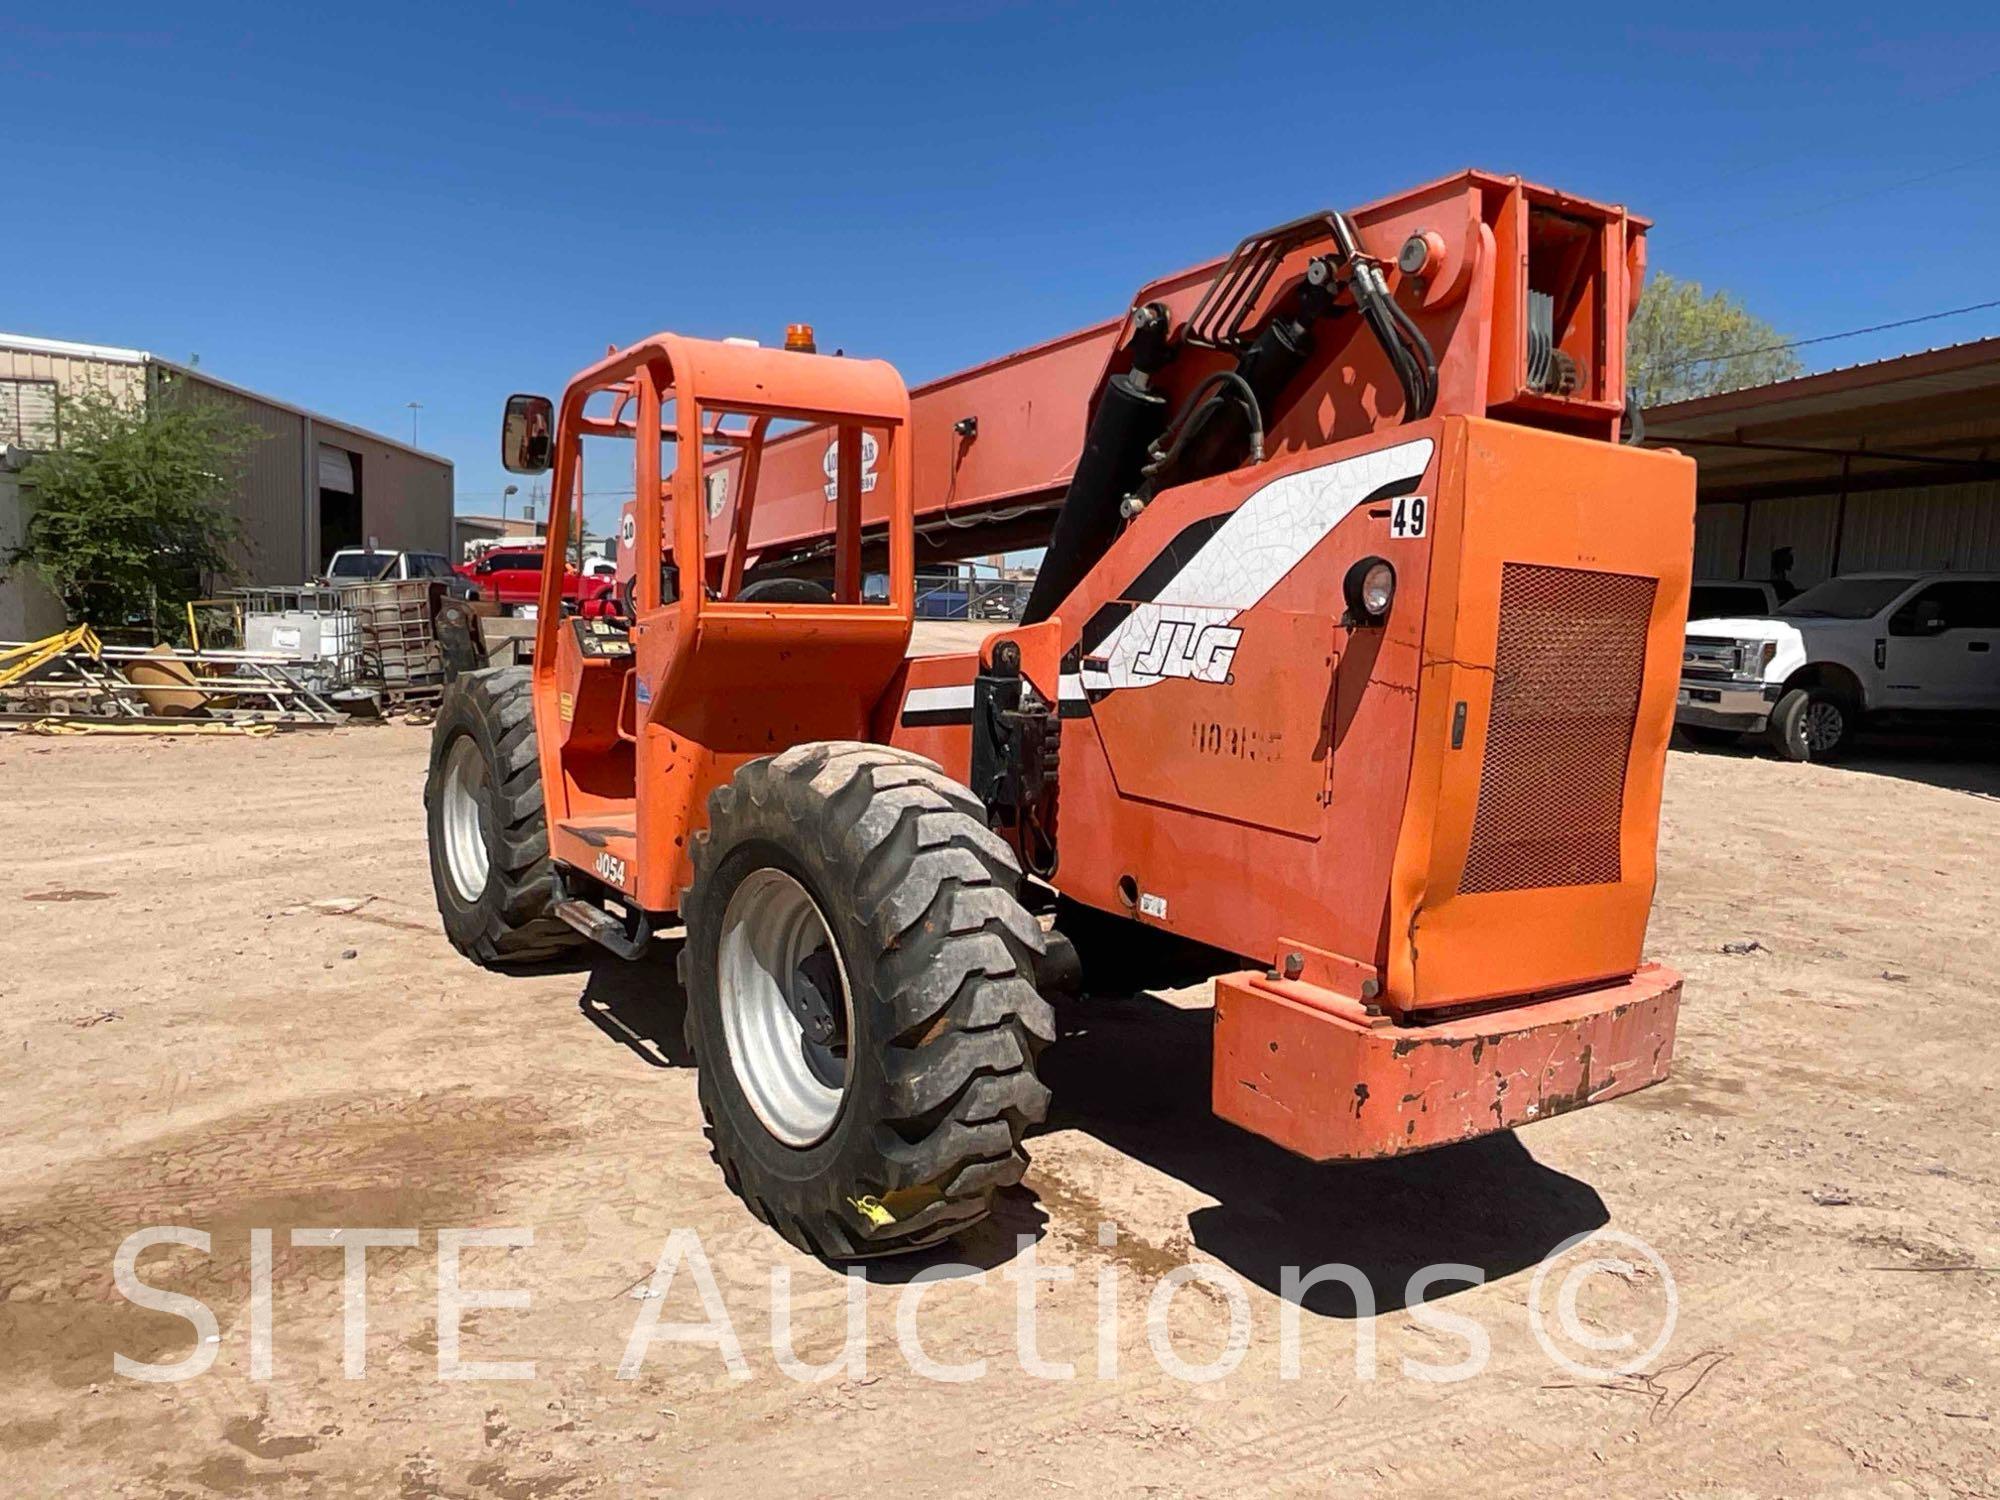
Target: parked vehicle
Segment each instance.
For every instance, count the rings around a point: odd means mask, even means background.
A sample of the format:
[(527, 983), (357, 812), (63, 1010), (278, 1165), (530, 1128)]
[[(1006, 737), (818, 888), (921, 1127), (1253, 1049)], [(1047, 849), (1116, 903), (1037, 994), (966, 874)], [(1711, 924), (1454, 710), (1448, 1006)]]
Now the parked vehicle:
[[(484, 597), (499, 603), (502, 614), (532, 615), (541, 593), (545, 548), (513, 546), (493, 548), (475, 563), (459, 565), (457, 572), (476, 586)], [(565, 566), (560, 598), (576, 606), (601, 589), (600, 580), (588, 579), (574, 569)]]
[(453, 597), (475, 600), (481, 597), (481, 592), (473, 582), (460, 574), (443, 554), (420, 552), (397, 552), (347, 547), (336, 552), (329, 561), (325, 575), (327, 581), (334, 584), (416, 579), (430, 579), (442, 582)]
[(1834, 759), (1846, 749), (1858, 724), (1879, 715), (1956, 715), (2000, 711), (2000, 574), (1877, 572), (1836, 577), (1805, 591), (1767, 615), (1697, 620), (1688, 625), (1676, 725), (1699, 743), (1733, 742), (1745, 733), (1764, 733), (1779, 754), (1796, 761)]
[(1710, 580), (1696, 579), (1691, 582), (1687, 620), (1692, 621), (1725, 618), (1754, 618), (1767, 617), (1777, 612), (1783, 599), (1771, 582), (1751, 580)]

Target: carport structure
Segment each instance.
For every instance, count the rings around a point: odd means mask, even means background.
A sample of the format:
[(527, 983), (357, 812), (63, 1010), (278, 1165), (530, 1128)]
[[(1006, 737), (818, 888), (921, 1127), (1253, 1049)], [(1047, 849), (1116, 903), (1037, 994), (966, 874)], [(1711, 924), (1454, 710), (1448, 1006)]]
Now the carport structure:
[(1774, 552), (1791, 549), (1790, 583), (1802, 588), (1836, 574), (1878, 569), (2000, 571), (2000, 338), (1991, 338), (1663, 406), (1644, 413), (1644, 442), (1688, 452), (1699, 463), (1694, 576), (1705, 579), (1772, 579)]

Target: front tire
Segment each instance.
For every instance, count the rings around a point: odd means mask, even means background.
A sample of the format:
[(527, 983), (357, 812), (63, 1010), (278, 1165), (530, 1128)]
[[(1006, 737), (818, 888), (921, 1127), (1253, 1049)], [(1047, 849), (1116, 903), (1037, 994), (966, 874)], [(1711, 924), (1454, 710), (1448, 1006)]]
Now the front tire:
[(1772, 712), (1767, 732), (1771, 745), (1780, 756), (1794, 762), (1829, 762), (1839, 759), (1849, 747), (1856, 716), (1855, 708), (1849, 699), (1816, 685), (1791, 689), (1782, 696)]
[(434, 727), (425, 798), (431, 871), (440, 917), (453, 947), (482, 967), (499, 968), (550, 960), (576, 948), (583, 939), (549, 911), (554, 897), (528, 668), (510, 667), (467, 673), (445, 686)]
[(687, 934), (680, 968), (704, 1114), (725, 1179), (759, 1217), (799, 1248), (832, 1260), (907, 1251), (936, 1242), (985, 1218), (996, 1191), (1019, 1180), (1026, 1166), (1022, 1135), (1045, 1115), (1049, 1093), (1034, 1074), (1037, 1054), (1054, 1036), (1054, 1015), (1032, 982), (1044, 935), (1016, 897), (1020, 873), (1012, 851), (986, 825), (980, 803), (929, 760), (876, 744), (814, 743), (747, 764), (709, 800), (710, 825), (693, 843), (694, 878), (681, 903)]

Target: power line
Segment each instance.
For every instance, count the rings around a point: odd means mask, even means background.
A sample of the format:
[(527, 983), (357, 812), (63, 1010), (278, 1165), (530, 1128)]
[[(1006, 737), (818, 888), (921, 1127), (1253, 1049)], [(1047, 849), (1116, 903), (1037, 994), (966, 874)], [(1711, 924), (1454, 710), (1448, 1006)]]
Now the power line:
[(1932, 180), (1945, 175), (1988, 165), (2000, 160), (2000, 156), (1987, 155), (1866, 188), (1817, 203), (1767, 214), (1673, 243), (1680, 249), (1761, 227), (1767, 223), (1802, 217), (1867, 199), (1885, 193)]
[(1779, 343), (1743, 350), (1695, 355), (1660, 366), (1660, 370), (1672, 370), (1703, 363), (1719, 363), (1761, 354), (1783, 351), (1931, 322), (1978, 311), (2000, 308), (2000, 298), (1990, 301), (1845, 331)]
[[(1683, 207), (1705, 207), (1713, 201), (1713, 189), (1718, 182), (1736, 181), (1780, 168), (1794, 170), (1806, 163), (1818, 166), (1826, 164), (1825, 152), (1814, 148), (1808, 137), (1808, 144), (1792, 151), (1703, 172), (1699, 192), (1682, 192), (1659, 203), (1649, 198), (1634, 206), (1658, 224), (1670, 217), (1677, 218)], [(1899, 134), (1912, 122), (1921, 124), (1926, 142), (1935, 132), (1935, 102), (1888, 112), (1874, 107), (1882, 101), (1871, 101), (1871, 129), (1883, 140)], [(1979, 74), (1947, 95), (1970, 91), (2000, 72), (2000, 68)], [(1874, 189), (1863, 189), (1863, 194), (1890, 190), (1910, 183), (1907, 177)], [(1815, 211), (1807, 208), (1781, 212), (1780, 217)], [(1709, 231), (1711, 235), (1733, 233), (1734, 229)], [(1937, 170), (1947, 172), (1962, 169), (1953, 165)], [(1984, 159), (1964, 165), (1982, 165)]]

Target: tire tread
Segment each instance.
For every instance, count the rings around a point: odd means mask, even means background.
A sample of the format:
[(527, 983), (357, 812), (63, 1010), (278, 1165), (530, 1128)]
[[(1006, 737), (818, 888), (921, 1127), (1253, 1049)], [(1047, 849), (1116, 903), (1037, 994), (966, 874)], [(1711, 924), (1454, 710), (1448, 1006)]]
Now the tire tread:
[[(448, 746), (456, 736), (484, 726), (494, 751), (493, 813), (499, 820), (496, 841), (500, 857), (492, 862), (490, 878), (500, 882), (501, 894), (483, 922), (469, 935), (446, 930), (458, 950), (483, 967), (503, 969), (549, 961), (575, 950), (584, 940), (551, 912), (553, 884), (534, 722), (531, 675), (527, 667), (505, 667), (464, 674), (446, 687), (434, 728), (425, 797), (428, 810), (438, 794), (437, 784)], [(442, 907), (445, 890), (441, 851), (433, 845), (430, 857)]]
[[(844, 1185), (849, 1198), (817, 1213), (791, 1205), (774, 1212), (751, 1185), (756, 1167), (736, 1154), (719, 1122), (715, 1086), (703, 1068), (702, 1103), (727, 1180), (786, 1238), (811, 1253), (840, 1256), (911, 1250), (954, 1233), (987, 1216), (994, 1193), (1019, 1181), (1028, 1164), (1021, 1138), (1048, 1112), (1049, 1092), (1036, 1076), (1036, 1058), (1055, 1033), (1053, 1012), (1034, 987), (1035, 964), (1045, 945), (1040, 927), (1017, 899), (1021, 872), (1010, 848), (987, 827), (979, 801), (927, 758), (866, 742), (819, 742), (747, 763), (709, 800), (710, 827), (691, 842), (693, 882), (682, 898), (682, 911), (695, 911), (699, 889), (757, 821), (747, 809), (772, 810), (841, 869), (857, 872), (846, 898), (875, 945), (875, 995), (889, 1015), (884, 1055), (889, 1113), (873, 1126), (874, 1180)], [(850, 1202), (866, 1194), (896, 1205), (893, 1218), (879, 1223)], [(704, 1059), (722, 1054), (701, 1044), (697, 1007), (689, 1007), (690, 1047)]]

